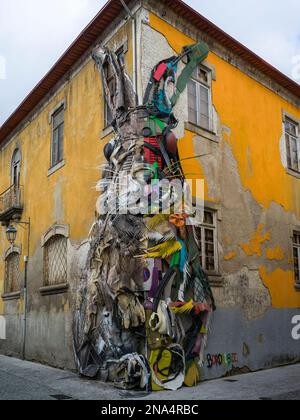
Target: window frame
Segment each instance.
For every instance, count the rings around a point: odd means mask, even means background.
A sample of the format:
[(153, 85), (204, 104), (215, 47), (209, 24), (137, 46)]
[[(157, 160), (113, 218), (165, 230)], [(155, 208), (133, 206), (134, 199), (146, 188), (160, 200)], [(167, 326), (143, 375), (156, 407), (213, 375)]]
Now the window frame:
[[(295, 286), (300, 288), (300, 231), (294, 231), (293, 234), (293, 258), (294, 266), (295, 282)], [(294, 255), (295, 249), (298, 255), (298, 266), (297, 268), (297, 263)], [(295, 241), (295, 236), (299, 237), (297, 241)], [(298, 278), (297, 280), (297, 275), (296, 273), (298, 270)]]
[[(51, 162), (50, 167), (51, 169), (54, 168), (59, 165), (64, 161), (64, 142), (65, 108), (65, 104), (61, 104), (51, 115), (51, 141), (50, 162)], [(56, 146), (57, 148), (56, 153), (57, 151), (57, 157), (55, 161), (54, 158), (54, 147), (55, 133), (58, 132), (58, 141)], [(62, 122), (55, 126), (55, 117), (59, 115), (61, 112), (63, 115)], [(61, 151), (61, 156), (59, 156), (60, 150), (59, 130), (61, 129), (62, 126)]]
[[(48, 237), (43, 246), (43, 287), (55, 287), (68, 283), (68, 239), (65, 235), (58, 232)], [(49, 267), (45, 265), (50, 263), (47, 261), (47, 257), (49, 260), (48, 252), (50, 244), (58, 238), (64, 240), (65, 242), (65, 257), (64, 255), (65, 261), (65, 277), (59, 280), (61, 281), (57, 282), (51, 282), (49, 272), (50, 274)]]
[[(13, 153), (11, 161), (11, 186), (20, 187), (21, 169), (21, 159), (22, 161), (21, 151), (19, 147), (16, 147)], [(15, 182), (15, 178), (17, 178), (17, 182)]]
[[(198, 233), (197, 234), (198, 241), (201, 246), (201, 255), (200, 253), (201, 266), (208, 276), (213, 276), (219, 273), (218, 245), (217, 222), (217, 211), (207, 208), (205, 208), (204, 212), (211, 213), (213, 220), (213, 225), (209, 224), (204, 221), (200, 224), (196, 226), (196, 230), (201, 232), (201, 245), (200, 240)], [(206, 240), (205, 231), (209, 229), (213, 231), (214, 264), (214, 270), (207, 270), (207, 266), (206, 261), (207, 257), (205, 248)]]
[[(21, 289), (21, 285), (20, 278), (21, 280), (20, 262), (20, 258), (21, 254), (19, 249), (15, 247), (13, 247), (13, 248), (9, 250), (10, 251), (6, 253), (4, 261), (4, 296), (16, 294), (20, 294)], [(12, 290), (13, 285), (8, 277), (8, 264), (11, 259), (16, 256), (18, 259), (18, 266), (17, 264), (18, 270), (18, 277), (16, 280), (18, 284), (17, 283), (18, 286), (16, 290)]]
[[(109, 108), (108, 102), (106, 98), (106, 96), (104, 96), (104, 124), (105, 128), (107, 128), (111, 126), (111, 121), (109, 121), (109, 116), (111, 112)], [(108, 86), (114, 79), (113, 73), (112, 75), (109, 79), (107, 73), (108, 70), (107, 69), (108, 64), (106, 64), (104, 68), (104, 72), (106, 73), (107, 83)]]
[[(300, 133), (299, 122), (288, 116), (285, 116), (284, 121), (284, 129), (285, 143), (286, 151), (287, 169), (294, 172), (298, 174), (300, 174)], [(292, 148), (291, 144), (292, 140), (296, 140), (297, 150), (297, 158), (298, 160), (297, 164), (297, 168), (294, 167), (294, 165), (292, 157)], [(296, 135), (293, 134), (287, 130), (287, 123), (294, 125), (296, 129)]]
[[(189, 104), (189, 97), (188, 100), (188, 122), (204, 130), (211, 132), (213, 131), (213, 116), (212, 103), (213, 105), (212, 98), (212, 83), (213, 77), (212, 70), (200, 64), (196, 69), (189, 82), (189, 86), (191, 82), (196, 84), (196, 107), (197, 121), (191, 121), (189, 109), (190, 109)], [(201, 87), (207, 89), (208, 93), (208, 128), (203, 126), (201, 123), (201, 115), (205, 115), (201, 113)], [(201, 78), (195, 74), (202, 70), (207, 74), (208, 82), (199, 79)]]

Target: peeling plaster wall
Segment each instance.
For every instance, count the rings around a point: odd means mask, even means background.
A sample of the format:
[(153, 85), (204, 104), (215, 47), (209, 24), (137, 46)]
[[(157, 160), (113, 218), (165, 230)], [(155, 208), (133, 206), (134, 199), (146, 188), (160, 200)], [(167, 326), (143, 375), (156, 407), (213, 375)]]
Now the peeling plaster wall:
[[(236, 367), (254, 370), (279, 365), (300, 359), (299, 343), (291, 339), (292, 317), (300, 311), (300, 292), (295, 290), (294, 271), (292, 253), (292, 231), (300, 228), (300, 180), (287, 174), (285, 153), (283, 145), (283, 130), (282, 115), (284, 111), (299, 119), (300, 115), (299, 105), (283, 98), (258, 82), (262, 76), (258, 73), (252, 78), (236, 67), (234, 62), (228, 63), (218, 47), (202, 34), (192, 37), (197, 31), (181, 18), (162, 8), (158, 11), (151, 1), (145, 1), (142, 35), (143, 65), (146, 74), (155, 63), (199, 39), (204, 39), (212, 49), (207, 60), (208, 67), (213, 68), (217, 79), (212, 82), (214, 135), (181, 123), (177, 133), (180, 137), (180, 157), (201, 156), (182, 163), (186, 178), (205, 179), (205, 199), (207, 207), (217, 211), (218, 227), (218, 248), (220, 281), (212, 278), (217, 306), (214, 325), (210, 335), (207, 354), (215, 355), (236, 353), (238, 360)], [(204, 378), (220, 377), (232, 369), (227, 365), (203, 369)], [(174, 112), (187, 122), (187, 94), (183, 94)]]

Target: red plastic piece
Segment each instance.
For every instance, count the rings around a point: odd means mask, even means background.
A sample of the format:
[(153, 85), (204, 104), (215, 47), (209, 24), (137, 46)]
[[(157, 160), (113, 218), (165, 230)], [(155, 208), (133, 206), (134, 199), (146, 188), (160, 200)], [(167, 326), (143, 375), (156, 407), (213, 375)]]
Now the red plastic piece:
[(170, 132), (167, 136), (166, 140), (166, 144), (167, 150), (169, 153), (176, 154), (178, 150), (178, 140), (176, 136), (173, 132)]
[(158, 67), (154, 75), (154, 79), (157, 81), (160, 81), (167, 69), (168, 68), (166, 64), (165, 63), (161, 63)]
[[(152, 165), (153, 164), (157, 162), (159, 166), (159, 169), (162, 170), (163, 168), (163, 160), (161, 155), (157, 155), (151, 151), (151, 150), (146, 147), (144, 149), (144, 158), (146, 162)], [(159, 152), (160, 150), (160, 148), (158, 143), (155, 137), (151, 137), (149, 138), (145, 138), (144, 141), (149, 144), (156, 148)]]

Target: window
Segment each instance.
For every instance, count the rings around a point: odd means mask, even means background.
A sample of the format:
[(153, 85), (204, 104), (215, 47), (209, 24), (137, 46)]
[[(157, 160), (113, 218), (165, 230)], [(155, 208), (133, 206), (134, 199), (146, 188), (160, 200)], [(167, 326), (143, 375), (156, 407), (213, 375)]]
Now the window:
[(44, 246), (44, 286), (52, 286), (67, 283), (67, 237), (60, 235), (54, 235), (48, 240)]
[(20, 257), (19, 253), (15, 252), (12, 252), (6, 257), (5, 262), (5, 292), (6, 294), (15, 293), (20, 291), (20, 268), (19, 270), (20, 262)]
[(300, 286), (300, 232), (294, 232), (293, 239), (293, 249), (294, 263), (295, 277), (295, 281), (297, 286)]
[(200, 250), (200, 255), (202, 266), (205, 271), (209, 273), (213, 273), (217, 272), (218, 268), (217, 263), (217, 247), (216, 224), (216, 213), (212, 211), (205, 210), (204, 215), (204, 220), (202, 225), (196, 228), (196, 232)]
[(201, 67), (198, 67), (188, 85), (188, 106), (189, 122), (199, 126), (207, 130), (211, 130), (211, 82), (212, 78), (211, 71), (206, 70)]
[(291, 120), (287, 118), (285, 121), (285, 135), (286, 139), (287, 157), (287, 162), (288, 168), (294, 171), (300, 172), (300, 148), (299, 129), (299, 125)]
[(20, 183), (20, 178), (21, 158), (21, 154), (19, 149), (16, 149), (13, 154), (11, 165), (11, 182), (15, 187), (19, 187)]
[[(110, 99), (113, 105), (114, 103), (115, 105), (116, 93), (117, 95), (116, 88), (116, 80), (112, 71), (111, 65), (107, 64), (106, 62), (104, 69), (108, 87), (110, 94)], [(111, 111), (106, 100), (105, 101), (105, 107), (104, 112), (105, 122), (105, 126), (108, 127), (111, 125), (113, 118)], [(124, 47), (121, 47), (116, 53), (120, 66), (123, 67), (125, 66), (125, 51)]]
[(63, 161), (64, 135), (64, 106), (61, 106), (52, 116), (52, 136), (51, 159), (51, 166), (53, 167)]
[[(106, 64), (104, 69), (107, 82), (107, 85), (109, 90), (111, 102), (114, 103), (116, 90), (115, 81), (110, 65)], [(107, 100), (105, 99), (104, 115), (105, 119), (105, 126), (108, 127), (110, 126), (113, 119), (111, 111), (108, 104)]]

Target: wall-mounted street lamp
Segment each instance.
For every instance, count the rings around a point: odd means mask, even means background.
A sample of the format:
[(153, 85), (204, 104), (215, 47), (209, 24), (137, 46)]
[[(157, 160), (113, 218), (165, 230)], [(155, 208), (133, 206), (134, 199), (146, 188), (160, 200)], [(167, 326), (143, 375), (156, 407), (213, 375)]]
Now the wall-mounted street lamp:
[(9, 243), (13, 246), (15, 243), (17, 235), (17, 230), (13, 225), (9, 225), (6, 231), (6, 236)]

